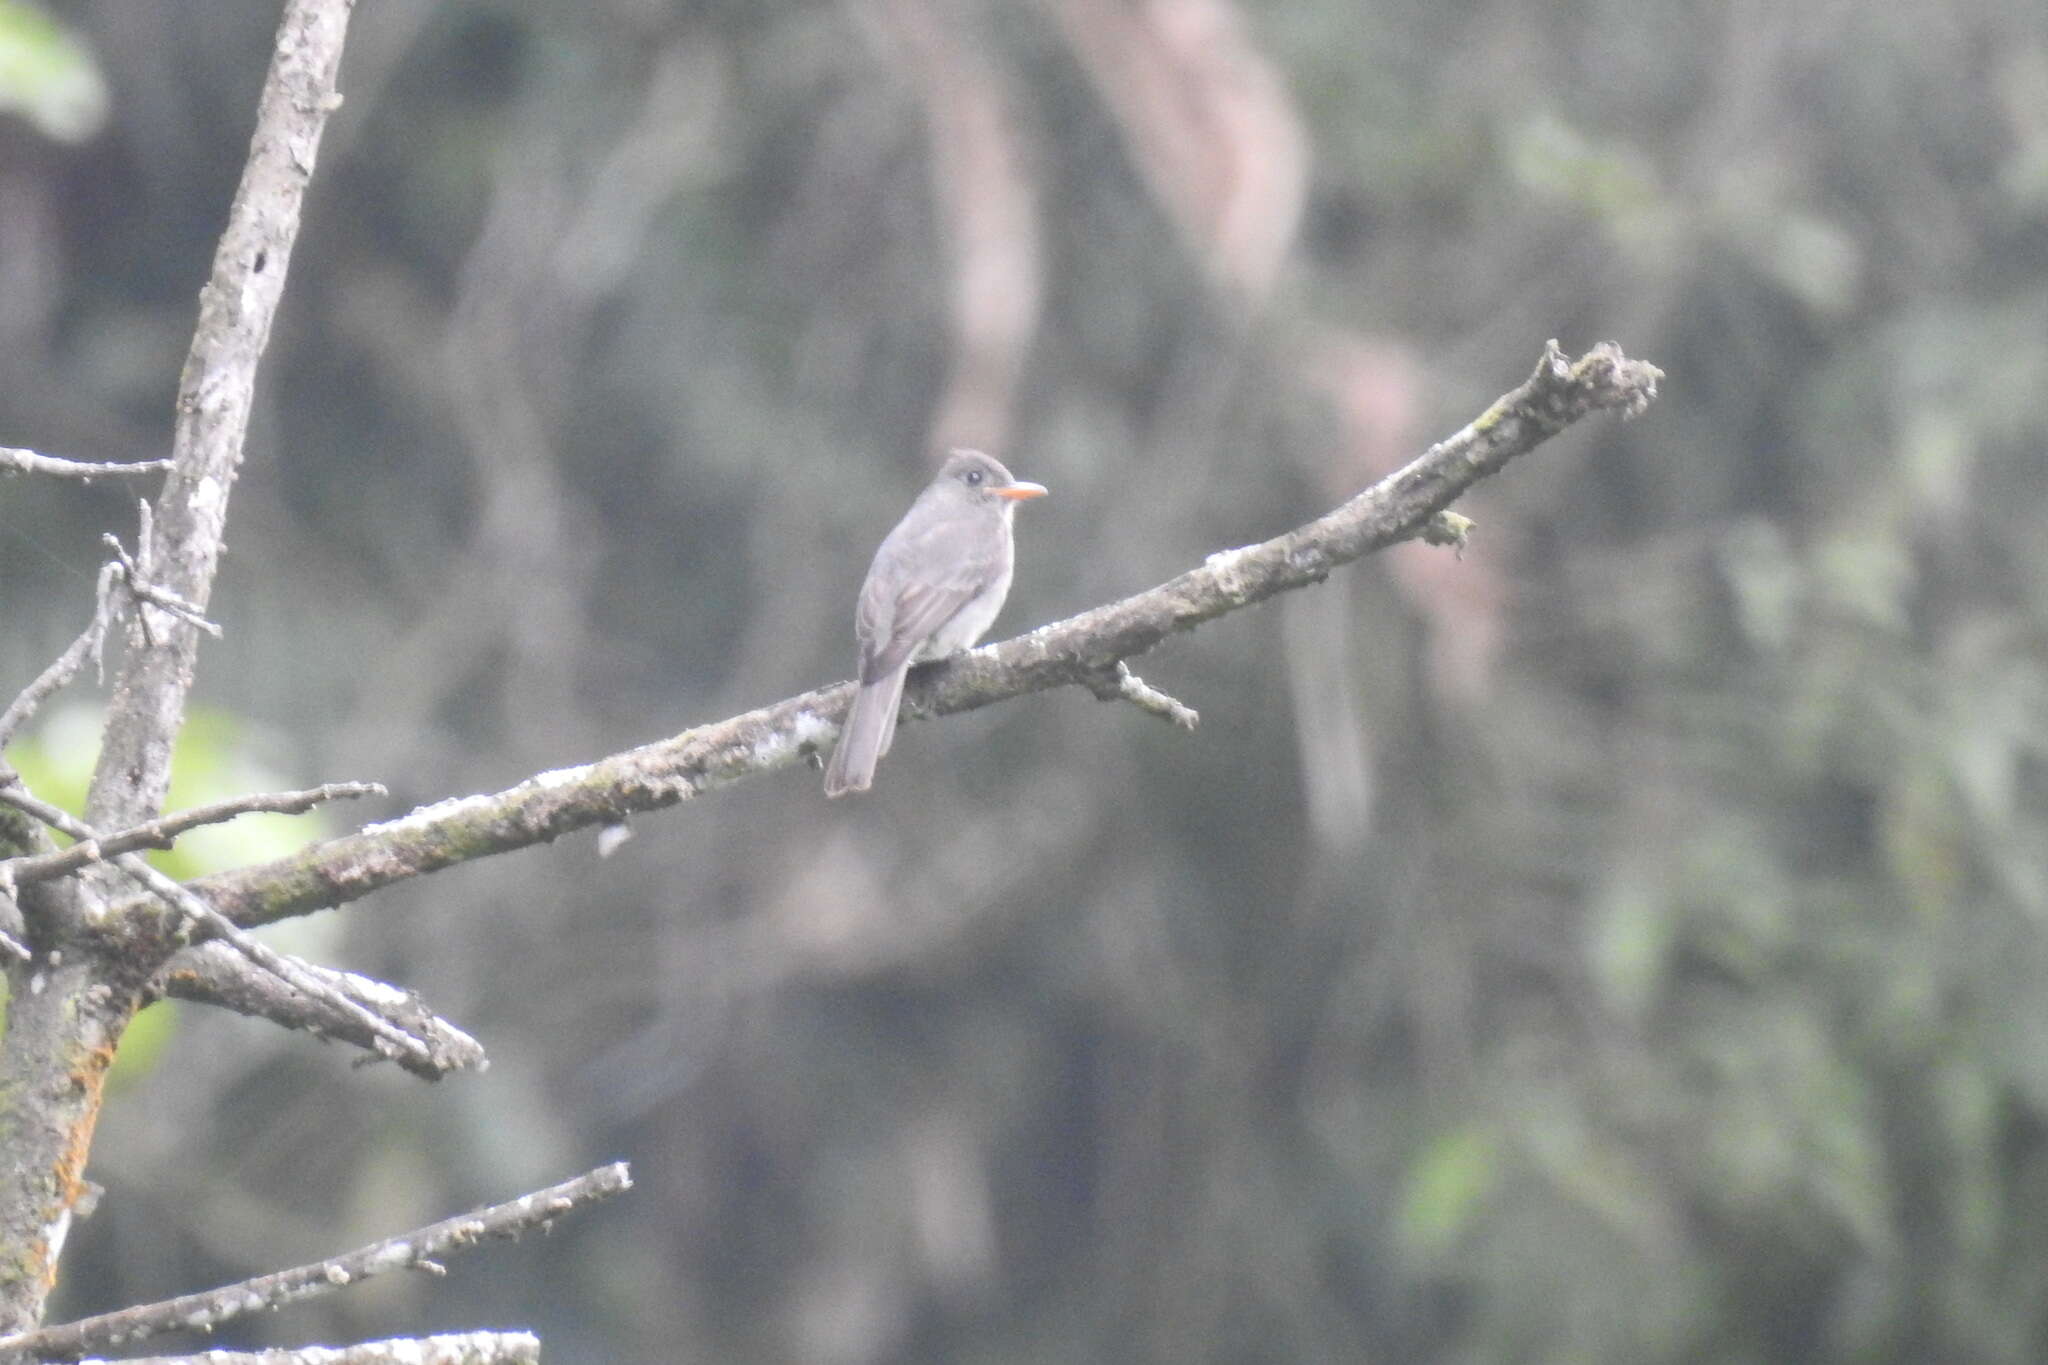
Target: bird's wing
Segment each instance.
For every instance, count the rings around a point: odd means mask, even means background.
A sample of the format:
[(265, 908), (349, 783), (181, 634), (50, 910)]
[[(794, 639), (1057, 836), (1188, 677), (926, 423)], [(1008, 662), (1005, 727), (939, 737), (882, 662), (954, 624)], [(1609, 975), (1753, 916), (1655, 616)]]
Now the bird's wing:
[[(863, 646), (862, 677), (864, 681), (901, 668), (923, 642), (991, 584), (1001, 571), (1001, 540), (990, 537), (987, 526), (955, 521), (931, 527), (924, 535), (899, 539), (894, 532), (880, 547), (858, 600), (856, 627)], [(917, 573), (907, 571), (915, 563)]]

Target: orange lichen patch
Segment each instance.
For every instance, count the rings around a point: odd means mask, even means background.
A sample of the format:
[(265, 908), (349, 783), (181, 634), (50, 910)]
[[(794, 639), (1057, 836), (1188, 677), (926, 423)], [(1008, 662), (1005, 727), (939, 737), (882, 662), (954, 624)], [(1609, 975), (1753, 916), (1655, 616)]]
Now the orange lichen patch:
[(29, 1262), (39, 1269), (42, 1293), (46, 1296), (54, 1289), (57, 1277), (56, 1271), (57, 1259), (52, 1253), (48, 1240), (37, 1236), (31, 1241), (26, 1253)]
[[(44, 1212), (43, 1226), (53, 1227), (74, 1208), (87, 1189), (84, 1174), (103, 1097), (105, 1077), (114, 1060), (116, 1048), (110, 1044), (80, 1048), (77, 1065), (69, 1071), (67, 1079), (81, 1098), (53, 1173), (55, 1177), (54, 1199)], [(39, 1265), (46, 1293), (56, 1282), (57, 1264), (46, 1239), (39, 1238), (29, 1253)]]

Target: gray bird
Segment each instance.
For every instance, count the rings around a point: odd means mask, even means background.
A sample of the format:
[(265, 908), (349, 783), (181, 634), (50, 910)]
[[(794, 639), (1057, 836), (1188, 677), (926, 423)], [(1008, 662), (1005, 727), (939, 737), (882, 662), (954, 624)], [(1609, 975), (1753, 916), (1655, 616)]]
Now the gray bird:
[(823, 778), (828, 798), (869, 789), (877, 763), (892, 742), (906, 674), (913, 663), (940, 658), (973, 646), (993, 623), (1009, 590), (1013, 568), (1012, 523), (1017, 502), (1046, 495), (1043, 485), (1014, 479), (1002, 464), (982, 452), (956, 449), (877, 550), (859, 595), (855, 625), (860, 647), (859, 687)]

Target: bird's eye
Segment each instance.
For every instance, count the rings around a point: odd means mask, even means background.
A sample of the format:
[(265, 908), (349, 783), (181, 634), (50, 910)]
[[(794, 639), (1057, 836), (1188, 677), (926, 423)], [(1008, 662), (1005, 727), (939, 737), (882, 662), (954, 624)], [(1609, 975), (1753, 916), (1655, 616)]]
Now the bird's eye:
[(984, 476), (981, 470), (975, 469), (969, 469), (963, 476), (965, 482), (970, 486), (979, 486), (983, 481)]

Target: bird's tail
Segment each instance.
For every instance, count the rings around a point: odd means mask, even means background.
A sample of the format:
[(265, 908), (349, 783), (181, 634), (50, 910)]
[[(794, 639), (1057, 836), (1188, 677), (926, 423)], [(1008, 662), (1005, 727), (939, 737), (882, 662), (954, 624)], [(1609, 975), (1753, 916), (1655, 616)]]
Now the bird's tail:
[(829, 798), (869, 789), (877, 763), (892, 741), (908, 665), (861, 684), (844, 720), (838, 744), (825, 770), (824, 791)]

